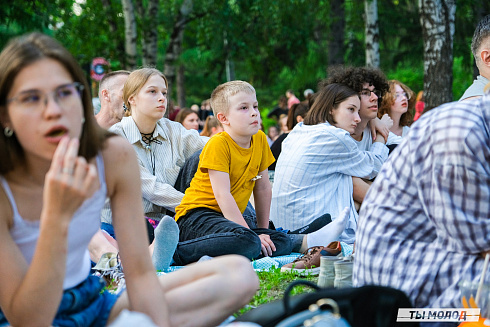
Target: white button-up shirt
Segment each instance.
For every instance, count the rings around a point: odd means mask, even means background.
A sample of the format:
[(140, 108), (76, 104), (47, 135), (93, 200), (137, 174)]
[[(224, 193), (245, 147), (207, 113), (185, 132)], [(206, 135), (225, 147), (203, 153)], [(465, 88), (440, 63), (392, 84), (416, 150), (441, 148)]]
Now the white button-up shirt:
[[(207, 138), (201, 137), (196, 130), (187, 130), (179, 123), (163, 118), (158, 121), (152, 136), (157, 140), (148, 145), (143, 142), (140, 132), (132, 117), (124, 117), (122, 121), (112, 126), (109, 131), (120, 135), (127, 139), (133, 146), (138, 158), (140, 172), (144, 212), (146, 216), (158, 220), (165, 214), (167, 210), (174, 211), (176, 206), (180, 204), (184, 194), (173, 188), (181, 168), (189, 157), (205, 145)], [(102, 221), (111, 223), (112, 219), (109, 200), (107, 200), (102, 213)]]

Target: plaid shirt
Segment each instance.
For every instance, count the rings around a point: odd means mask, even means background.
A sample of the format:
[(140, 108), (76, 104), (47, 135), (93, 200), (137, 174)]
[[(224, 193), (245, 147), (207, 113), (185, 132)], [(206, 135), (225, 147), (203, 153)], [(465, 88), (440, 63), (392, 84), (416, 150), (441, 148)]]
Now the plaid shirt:
[[(490, 249), (490, 94), (473, 101), (446, 104), (425, 114), (412, 126), (409, 134), (391, 155), (368, 192), (361, 209), (356, 240), (356, 258), (354, 266), (354, 285), (374, 284), (394, 287), (407, 293), (416, 307), (462, 307), (458, 283), (463, 280), (478, 281), (482, 272), (484, 259), (479, 253)], [(490, 274), (486, 273), (486, 282), (490, 282)]]

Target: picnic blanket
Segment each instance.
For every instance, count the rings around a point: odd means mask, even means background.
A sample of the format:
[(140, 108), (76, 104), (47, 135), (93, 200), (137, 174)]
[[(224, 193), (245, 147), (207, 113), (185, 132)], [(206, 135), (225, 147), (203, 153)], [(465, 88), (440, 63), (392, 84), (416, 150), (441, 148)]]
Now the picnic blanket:
[[(251, 263), (255, 271), (259, 272), (264, 271), (268, 271), (272, 268), (279, 268), (286, 264), (293, 262), (297, 258), (302, 254), (300, 253), (293, 253), (288, 255), (273, 257), (264, 257), (260, 259), (254, 260)], [(353, 251), (353, 245), (341, 242), (341, 255), (344, 257), (351, 255)], [(157, 275), (163, 275), (183, 268), (186, 266), (171, 266), (164, 272), (157, 272)]]

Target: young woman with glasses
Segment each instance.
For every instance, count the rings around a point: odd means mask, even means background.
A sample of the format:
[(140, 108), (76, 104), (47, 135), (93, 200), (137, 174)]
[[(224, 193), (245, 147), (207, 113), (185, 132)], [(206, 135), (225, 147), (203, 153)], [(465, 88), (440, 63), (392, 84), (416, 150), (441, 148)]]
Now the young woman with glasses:
[[(256, 275), (246, 259), (234, 256), (219, 258), (158, 278), (154, 270), (145, 241), (145, 226), (143, 220), (134, 218), (143, 216), (140, 181), (137, 158), (130, 144), (121, 137), (113, 136), (99, 127), (94, 118), (89, 88), (83, 72), (69, 52), (49, 36), (34, 33), (10, 41), (0, 55), (0, 224), (0, 325), (27, 326), (106, 326), (124, 309), (146, 313), (158, 326), (178, 326), (191, 325), (215, 326), (248, 301), (258, 286)], [(89, 274), (91, 270), (88, 243), (100, 227), (100, 213), (106, 197), (110, 198), (115, 225), (120, 241), (120, 253), (124, 263), (127, 290), (116, 295), (109, 293), (100, 278)]]
[(415, 105), (415, 100), (414, 93), (408, 86), (397, 80), (389, 80), (389, 91), (383, 96), (380, 108), (378, 112), (378, 117), (382, 118), (383, 115), (387, 114), (391, 117), (393, 124), (389, 131), (395, 134), (402, 137), (406, 136), (411, 127), (409, 127), (413, 121), (413, 112)]

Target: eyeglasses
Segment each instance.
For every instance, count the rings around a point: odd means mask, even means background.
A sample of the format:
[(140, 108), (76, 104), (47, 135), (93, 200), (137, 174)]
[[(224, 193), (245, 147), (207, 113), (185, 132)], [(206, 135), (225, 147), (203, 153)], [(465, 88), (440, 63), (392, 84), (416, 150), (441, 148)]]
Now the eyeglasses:
[(405, 92), (401, 93), (396, 93), (396, 97), (395, 95), (396, 100), (397, 100), (404, 96), (404, 98), (405, 96), (407, 100), (410, 100), (411, 96), (410, 98), (410, 94), (408, 94)]
[(368, 89), (362, 89), (360, 93), (361, 96), (370, 97), (371, 97), (371, 93), (374, 93), (379, 99), (381, 96), (381, 92), (378, 90), (372, 90), (372, 91)]
[(7, 100), (7, 104), (10, 103), (15, 102), (20, 109), (28, 111), (40, 110), (45, 108), (47, 105), (50, 93), (56, 103), (63, 108), (68, 108), (73, 105), (79, 103), (80, 99), (80, 95), (84, 88), (83, 84), (76, 82), (59, 86), (54, 91), (47, 93), (42, 92), (38, 90), (33, 90), (22, 92), (18, 95)]

